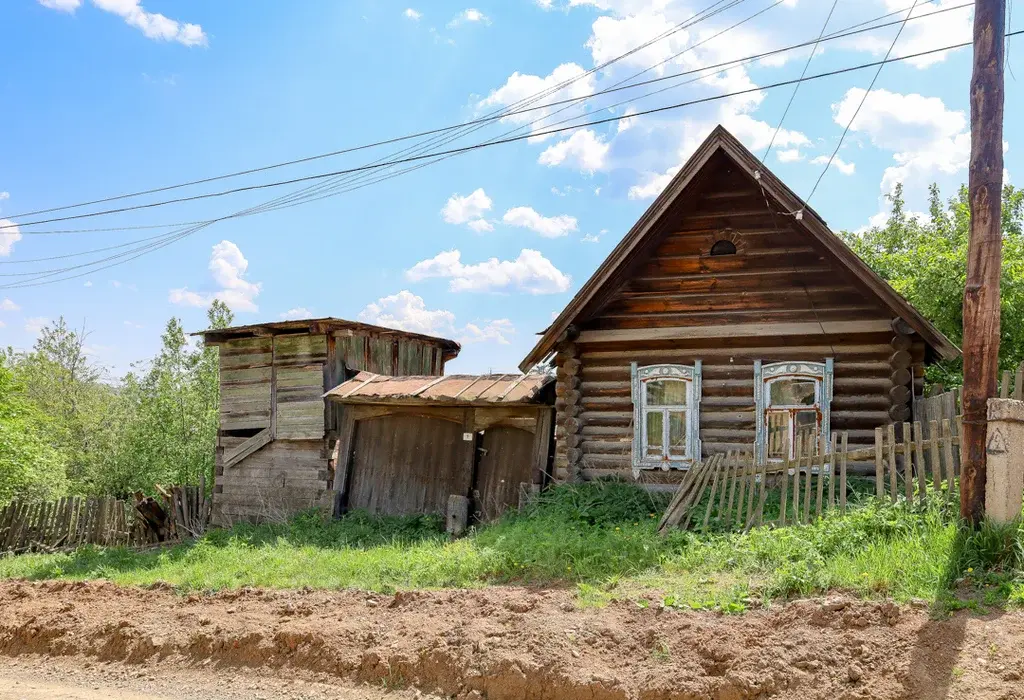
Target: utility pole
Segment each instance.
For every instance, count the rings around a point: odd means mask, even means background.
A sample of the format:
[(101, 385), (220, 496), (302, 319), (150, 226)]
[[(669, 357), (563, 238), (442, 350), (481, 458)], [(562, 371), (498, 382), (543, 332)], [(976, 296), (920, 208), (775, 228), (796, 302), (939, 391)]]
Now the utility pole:
[(987, 400), (997, 395), (1000, 332), (1001, 220), (1001, 196), (1003, 173), (1003, 144), (1005, 0), (976, 0), (973, 35), (974, 58), (970, 94), (971, 118), (971, 150), (969, 172), (969, 193), (971, 221), (963, 315), (964, 324), (963, 355), (964, 362), (961, 494), (961, 518), (978, 525), (985, 513)]

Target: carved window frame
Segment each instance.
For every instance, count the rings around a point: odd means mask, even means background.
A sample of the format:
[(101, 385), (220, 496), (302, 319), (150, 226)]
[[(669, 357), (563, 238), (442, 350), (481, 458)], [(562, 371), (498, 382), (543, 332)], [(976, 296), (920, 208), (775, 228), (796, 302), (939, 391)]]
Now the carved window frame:
[[(700, 429), (700, 403), (702, 392), (701, 379), (702, 361), (696, 360), (694, 365), (659, 364), (640, 367), (636, 362), (631, 363), (631, 393), (633, 404), (632, 470), (634, 478), (638, 477), (641, 470), (661, 469), (665, 471), (672, 469), (686, 469), (701, 456)], [(663, 447), (666, 451), (661, 458), (650, 457), (647, 453), (646, 415), (653, 411), (670, 412), (686, 412), (686, 457), (672, 458), (668, 453), (668, 439), (663, 440)], [(646, 386), (649, 382), (666, 380), (686, 382), (687, 406), (667, 406), (648, 407)], [(669, 429), (669, 422), (666, 418), (663, 422), (663, 430), (667, 433)]]
[[(767, 452), (768, 444), (767, 415), (772, 409), (770, 397), (771, 386), (775, 381), (798, 379), (815, 381), (815, 402), (812, 408), (818, 410), (820, 431), (827, 449), (830, 443), (831, 403), (833, 396), (834, 374), (834, 359), (828, 358), (822, 363), (799, 361), (780, 362), (764, 364), (759, 360), (754, 361), (755, 380), (754, 384), (756, 425), (755, 442), (755, 455), (758, 463), (762, 464), (768, 461)], [(790, 440), (790, 456), (792, 457), (795, 445)]]

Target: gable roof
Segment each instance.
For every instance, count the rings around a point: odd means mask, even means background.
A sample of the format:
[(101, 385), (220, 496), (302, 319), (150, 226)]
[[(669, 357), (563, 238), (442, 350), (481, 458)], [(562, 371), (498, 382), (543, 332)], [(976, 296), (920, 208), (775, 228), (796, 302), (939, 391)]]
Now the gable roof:
[(599, 293), (633, 257), (652, 233), (658, 222), (716, 153), (722, 152), (750, 177), (758, 180), (765, 193), (777, 202), (786, 212), (802, 212), (802, 218), (794, 223), (818, 242), (877, 297), (896, 317), (901, 318), (928, 343), (935, 353), (946, 360), (960, 356), (960, 350), (930, 322), (861, 259), (831, 230), (820, 216), (762, 164), (760, 160), (720, 124), (711, 133), (550, 326), (541, 334), (541, 338), (520, 365), (522, 371), (527, 371), (551, 353), (559, 339), (580, 316)]

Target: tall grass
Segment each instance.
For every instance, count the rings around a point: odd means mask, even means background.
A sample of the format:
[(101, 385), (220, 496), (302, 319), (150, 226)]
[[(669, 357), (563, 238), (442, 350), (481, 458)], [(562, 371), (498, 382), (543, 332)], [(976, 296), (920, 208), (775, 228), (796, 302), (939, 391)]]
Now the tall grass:
[(863, 595), (935, 601), (970, 599), (978, 590), (985, 603), (1024, 602), (1024, 535), (1019, 527), (987, 526), (973, 533), (959, 527), (949, 506), (935, 500), (926, 506), (882, 505), (867, 498), (844, 516), (834, 512), (809, 525), (782, 528), (762, 527), (748, 533), (675, 531), (660, 537), (655, 528), (668, 499), (624, 483), (601, 482), (551, 488), (525, 509), (454, 541), (444, 534), (439, 517), (385, 518), (356, 513), (332, 522), (315, 513), (304, 513), (285, 525), (242, 525), (214, 532), (195, 542), (159, 551), (137, 552), (89, 547), (68, 553), (0, 558), (0, 578), (103, 578), (127, 585), (167, 581), (183, 589), (218, 589), (244, 586), (354, 588), (386, 592), (398, 589), (484, 586), (494, 584), (575, 585), (593, 602), (615, 597), (647, 599), (656, 594), (665, 604), (738, 610), (754, 602), (843, 590)]

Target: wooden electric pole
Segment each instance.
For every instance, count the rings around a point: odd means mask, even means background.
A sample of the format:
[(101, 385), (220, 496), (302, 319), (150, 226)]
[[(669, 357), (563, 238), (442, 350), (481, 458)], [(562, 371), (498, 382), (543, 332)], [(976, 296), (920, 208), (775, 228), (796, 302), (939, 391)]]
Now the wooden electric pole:
[(1003, 167), (1004, 51), (1005, 0), (976, 0), (973, 36), (974, 56), (970, 95), (971, 117), (971, 150), (969, 172), (969, 193), (971, 222), (963, 312), (964, 328), (963, 348), (964, 380), (962, 396), (963, 430), (962, 441), (961, 516), (973, 525), (979, 523), (985, 515), (987, 400), (997, 395), (1000, 332), (1001, 198)]

